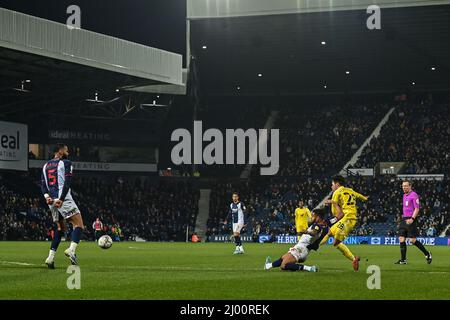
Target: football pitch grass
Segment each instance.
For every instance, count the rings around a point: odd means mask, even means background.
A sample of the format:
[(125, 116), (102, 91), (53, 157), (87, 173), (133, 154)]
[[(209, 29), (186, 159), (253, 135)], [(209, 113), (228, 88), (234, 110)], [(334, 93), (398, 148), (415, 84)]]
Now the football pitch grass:
[[(321, 247), (319, 251), (311, 253), (306, 264), (320, 267), (319, 273), (281, 271), (277, 269), (263, 271), (264, 258), (269, 254), (274, 260), (286, 252), (290, 245), (282, 244), (244, 244), (245, 255), (231, 255), (235, 247), (229, 243), (139, 243), (133, 242), (115, 243), (110, 250), (102, 250), (94, 242), (84, 242), (79, 245), (78, 254), (81, 277), (81, 288), (77, 290), (68, 290), (66, 283), (70, 274), (66, 273), (69, 262), (63, 253), (68, 244), (62, 243), (56, 257), (56, 270), (49, 270), (43, 263), (48, 253), (49, 242), (0, 242), (0, 299), (201, 299), (389, 299), (450, 299), (450, 247), (426, 247), (433, 252), (433, 263), (429, 266), (417, 248), (408, 246), (408, 265), (393, 265), (399, 257), (399, 246), (371, 246), (367, 245), (349, 246), (354, 253), (361, 256), (360, 272), (354, 272), (349, 261), (336, 249), (328, 245)], [(369, 290), (366, 285), (369, 275), (366, 268), (370, 265), (378, 265), (381, 271), (381, 289)]]

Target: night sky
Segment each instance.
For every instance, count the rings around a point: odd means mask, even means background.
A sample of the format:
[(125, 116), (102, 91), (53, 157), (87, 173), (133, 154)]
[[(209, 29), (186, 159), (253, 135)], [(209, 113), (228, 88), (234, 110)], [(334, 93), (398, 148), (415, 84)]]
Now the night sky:
[(146, 45), (185, 55), (186, 47), (186, 0), (0, 0), (0, 7), (6, 8), (58, 22), (65, 23), (69, 15), (66, 12), (67, 7), (72, 4), (80, 6), (81, 11), (81, 28), (124, 39)]

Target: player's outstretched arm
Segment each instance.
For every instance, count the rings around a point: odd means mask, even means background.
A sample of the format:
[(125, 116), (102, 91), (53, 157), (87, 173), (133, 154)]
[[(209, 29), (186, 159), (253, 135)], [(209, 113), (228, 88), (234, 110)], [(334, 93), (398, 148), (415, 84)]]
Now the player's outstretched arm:
[(357, 192), (355, 192), (355, 197), (360, 200), (365, 201), (367, 201), (369, 198), (369, 196), (365, 196)]

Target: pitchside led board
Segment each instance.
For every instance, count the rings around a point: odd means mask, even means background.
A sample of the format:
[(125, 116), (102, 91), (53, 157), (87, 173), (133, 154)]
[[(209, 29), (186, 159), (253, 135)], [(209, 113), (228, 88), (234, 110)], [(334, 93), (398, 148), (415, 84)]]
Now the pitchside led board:
[(27, 125), (17, 123), (0, 121), (0, 169), (19, 170), (24, 171), (28, 171), (28, 129)]

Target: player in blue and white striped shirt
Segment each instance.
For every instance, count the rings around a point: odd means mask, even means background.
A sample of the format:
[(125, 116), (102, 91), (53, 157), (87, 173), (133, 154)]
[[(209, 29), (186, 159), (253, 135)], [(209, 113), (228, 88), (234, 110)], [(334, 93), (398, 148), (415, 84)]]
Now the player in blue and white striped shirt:
[(239, 201), (239, 196), (237, 192), (232, 193), (232, 203), (230, 204), (230, 208), (228, 214), (227, 220), (224, 221), (226, 225), (228, 219), (231, 218), (232, 222), (234, 241), (235, 239), (236, 248), (233, 254), (243, 254), (244, 252), (240, 235), (241, 230), (244, 226), (244, 213), (246, 209), (244, 204)]
[(50, 269), (54, 269), (54, 257), (64, 231), (67, 230), (66, 220), (73, 225), (73, 231), (71, 237), (72, 241), (69, 248), (65, 250), (65, 254), (74, 266), (78, 264), (76, 253), (76, 248), (80, 240), (84, 226), (80, 211), (72, 198), (70, 189), (73, 173), (73, 169), (71, 161), (67, 159), (68, 155), (68, 147), (63, 144), (57, 144), (54, 150), (54, 158), (48, 161), (44, 166), (42, 170), (42, 181), (41, 186), (42, 192), (51, 211), (54, 224), (54, 234), (49, 255), (45, 262)]

